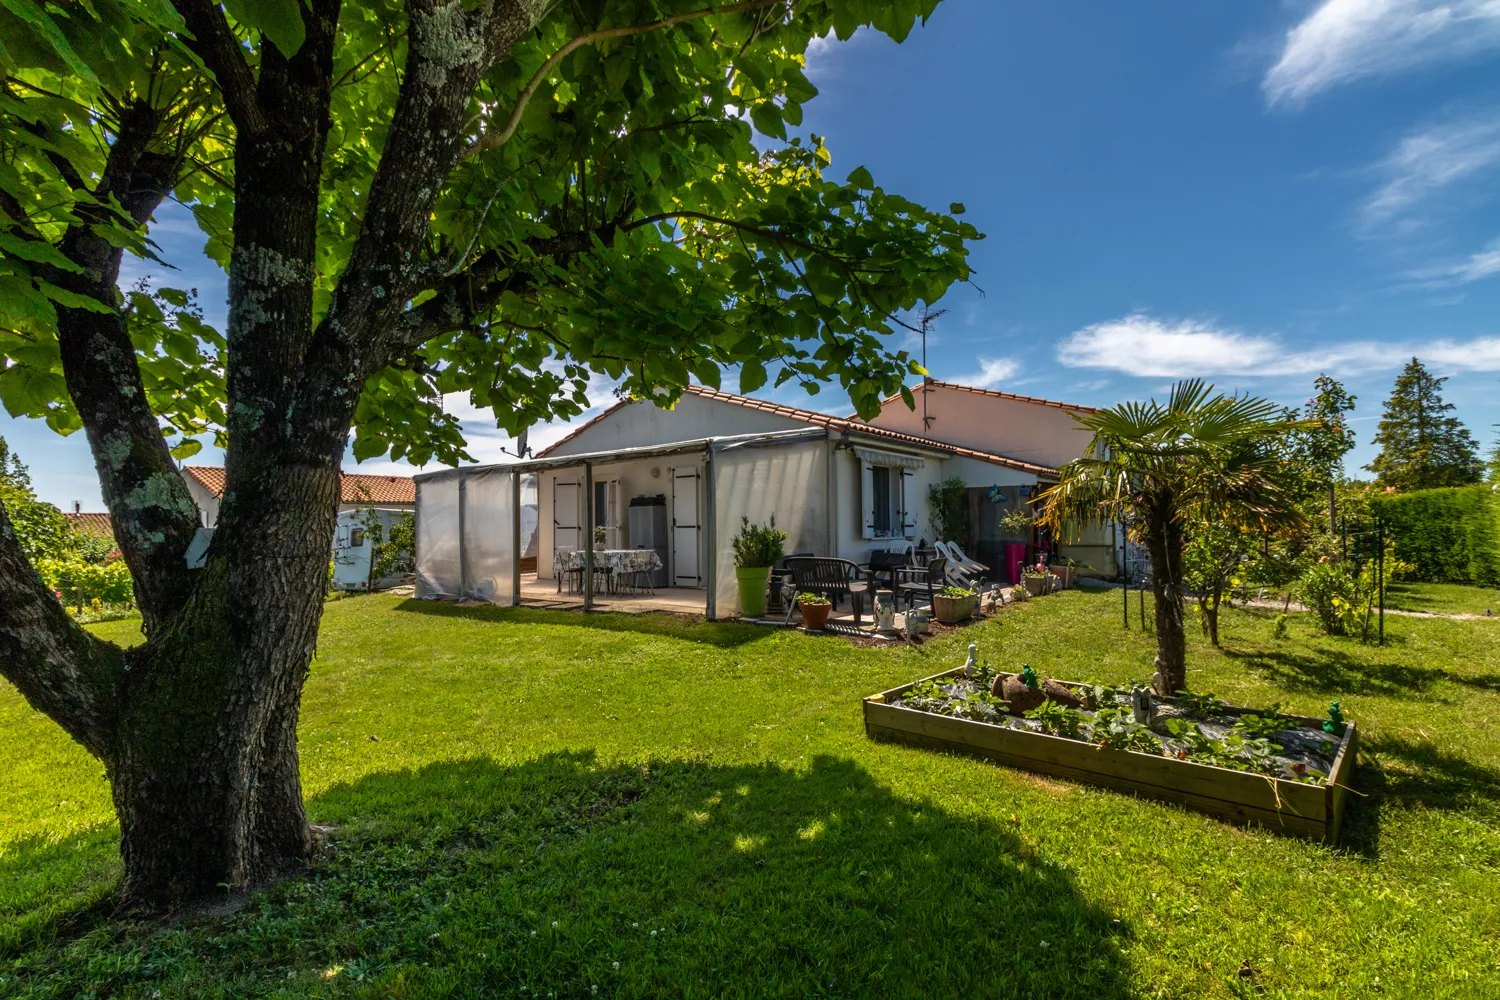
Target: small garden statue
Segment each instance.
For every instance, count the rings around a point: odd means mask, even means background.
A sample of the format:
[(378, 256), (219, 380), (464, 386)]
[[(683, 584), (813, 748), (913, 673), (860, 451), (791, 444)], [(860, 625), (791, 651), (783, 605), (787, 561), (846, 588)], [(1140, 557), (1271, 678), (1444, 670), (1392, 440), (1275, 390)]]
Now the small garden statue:
[(974, 675), (977, 669), (977, 644), (971, 643), (968, 648), (968, 656), (963, 668), (964, 676), (969, 677)]
[(1040, 680), (1032, 667), (1028, 664), (1023, 664), (1019, 677), (1026, 686), (1034, 690), (1041, 690), (1041, 685)]
[(1341, 713), (1339, 702), (1331, 702), (1329, 709), (1329, 718), (1322, 723), (1322, 728), (1324, 732), (1334, 735), (1342, 735), (1346, 725)]
[(1134, 721), (1141, 725), (1149, 725), (1151, 720), (1152, 705), (1151, 700), (1151, 689), (1147, 687), (1134, 687), (1131, 693), (1131, 704)]

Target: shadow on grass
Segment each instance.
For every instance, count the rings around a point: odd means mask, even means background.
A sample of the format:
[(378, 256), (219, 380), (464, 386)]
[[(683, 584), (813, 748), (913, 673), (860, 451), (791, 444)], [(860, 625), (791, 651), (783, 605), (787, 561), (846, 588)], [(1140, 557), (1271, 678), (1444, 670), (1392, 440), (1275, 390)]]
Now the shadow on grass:
[(708, 621), (698, 618), (659, 612), (631, 613), (506, 607), (488, 605), (460, 606), (451, 602), (408, 599), (397, 605), (395, 611), (439, 617), (516, 624), (541, 624), (661, 636), (727, 648), (737, 647), (769, 636), (773, 632), (762, 626)]
[(1465, 813), (1500, 819), (1500, 771), (1449, 753), (1430, 742), (1409, 740), (1393, 735), (1362, 737), (1354, 788), (1363, 795), (1351, 801), (1342, 840), (1346, 847), (1367, 858), (1377, 859), (1382, 815), (1386, 809), (1421, 809)]
[(79, 832), (66, 838), (34, 837), (7, 844), (0, 856), (0, 961), (27, 949), (58, 940), (66, 940), (108, 917), (116, 909), (115, 895), (120, 869), (117, 834), (113, 827)]
[[(1309, 652), (1264, 649), (1242, 650), (1227, 648), (1223, 651), (1227, 658), (1242, 662), (1278, 686), (1290, 691), (1326, 694), (1375, 695), (1408, 698), (1427, 694), (1434, 685), (1444, 680), (1468, 683), (1473, 681), (1438, 668), (1417, 666), (1385, 660), (1369, 660), (1344, 651), (1323, 649)], [(1377, 647), (1364, 647), (1374, 656), (1390, 651)]]
[(1011, 828), (895, 797), (851, 761), (821, 756), (805, 770), (681, 762), (600, 767), (590, 753), (556, 754), (509, 769), (478, 759), (377, 776), (328, 790), (309, 803), (313, 817), (339, 826), (328, 858), (310, 876), (260, 895), (240, 914), (164, 936), (101, 928), (86, 941), (108, 942), (110, 955), (75, 947), (26, 956), (19, 981), (69, 994), (258, 995), (289, 983), (317, 984), (317, 994), (422, 997), (877, 997), (986, 996), (1111, 997), (1130, 995), (1129, 972), (1118, 943), (1128, 928), (1082, 894), (1068, 871), (1037, 856)]

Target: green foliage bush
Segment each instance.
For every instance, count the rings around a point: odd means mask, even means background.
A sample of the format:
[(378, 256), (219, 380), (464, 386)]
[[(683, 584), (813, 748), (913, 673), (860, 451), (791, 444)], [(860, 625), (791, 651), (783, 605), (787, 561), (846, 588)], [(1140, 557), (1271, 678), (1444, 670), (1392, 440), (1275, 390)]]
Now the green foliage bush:
[(36, 560), (36, 567), (46, 585), (60, 594), (63, 603), (76, 607), (86, 606), (96, 599), (105, 604), (124, 604), (130, 602), (133, 596), (132, 578), (123, 560), (94, 563), (76, 559), (43, 558)]
[(928, 499), (931, 526), (937, 540), (966, 541), (969, 527), (966, 481), (959, 477), (950, 477), (928, 486)]
[(732, 541), (736, 568), (761, 568), (774, 566), (783, 556), (786, 533), (776, 528), (773, 514), (765, 526), (751, 524), (748, 517), (742, 517), (742, 527)]
[(1396, 558), (1410, 566), (1410, 578), (1422, 581), (1500, 587), (1500, 504), (1489, 485), (1422, 490), (1371, 498), (1371, 512), (1383, 521), (1387, 539), (1394, 543)]
[(1352, 616), (1355, 609), (1357, 594), (1356, 581), (1340, 566), (1320, 563), (1312, 565), (1297, 582), (1296, 594), (1300, 602), (1317, 616), (1324, 631), (1331, 635), (1346, 635), (1356, 623)]

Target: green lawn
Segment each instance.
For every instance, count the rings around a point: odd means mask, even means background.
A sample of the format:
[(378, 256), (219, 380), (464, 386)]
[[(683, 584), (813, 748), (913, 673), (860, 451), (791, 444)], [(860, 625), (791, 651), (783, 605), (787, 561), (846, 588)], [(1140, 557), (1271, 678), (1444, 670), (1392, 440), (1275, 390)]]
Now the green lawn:
[[(283, 884), (227, 917), (169, 926), (121, 919), (111, 911), (115, 831), (101, 768), (0, 684), (0, 996), (9, 997), (1208, 997), (1494, 997), (1500, 994), (1500, 635), (1490, 622), (1391, 617), (1386, 649), (1313, 636), (1307, 617), (1295, 615), (1287, 639), (1272, 638), (1273, 612), (1226, 612), (1223, 654), (1196, 643), (1189, 662), (1193, 685), (1235, 702), (1321, 715), (1335, 697), (1364, 732), (1359, 791), (1340, 850), (1224, 824), (1178, 808), (1011, 771), (974, 760), (870, 742), (862, 733), (859, 697), (959, 663), (971, 639), (994, 666), (1031, 662), (1043, 675), (1123, 681), (1150, 673), (1152, 638), (1120, 629), (1118, 595), (1071, 592), (1033, 602), (919, 650), (859, 648), (841, 640), (668, 618), (457, 608), (373, 596), (329, 604), (303, 711), (303, 770), (311, 817), (338, 829), (312, 875)], [(96, 630), (124, 642), (135, 625), (116, 621)]]
[(1386, 593), (1386, 607), (1404, 610), (1450, 614), (1464, 614), (1485, 615), (1490, 609), (1500, 615), (1500, 590), (1451, 584), (1412, 582), (1399, 582), (1388, 585)]

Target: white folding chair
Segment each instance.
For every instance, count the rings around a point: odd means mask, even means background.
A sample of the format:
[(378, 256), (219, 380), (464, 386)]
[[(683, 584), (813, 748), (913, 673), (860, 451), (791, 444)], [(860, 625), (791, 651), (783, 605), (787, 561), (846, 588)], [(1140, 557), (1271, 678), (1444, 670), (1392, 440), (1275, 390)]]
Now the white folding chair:
[(966, 556), (956, 542), (948, 542), (947, 546), (954, 560), (958, 562), (965, 570), (975, 575), (983, 574), (989, 571), (990, 567)]
[(970, 589), (975, 589), (978, 582), (976, 574), (966, 567), (960, 556), (954, 554), (954, 548), (952, 544), (937, 540), (933, 545), (939, 555), (946, 560), (945, 575), (948, 580), (960, 586)]

